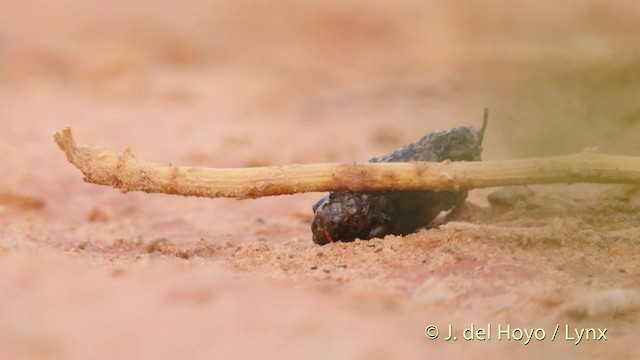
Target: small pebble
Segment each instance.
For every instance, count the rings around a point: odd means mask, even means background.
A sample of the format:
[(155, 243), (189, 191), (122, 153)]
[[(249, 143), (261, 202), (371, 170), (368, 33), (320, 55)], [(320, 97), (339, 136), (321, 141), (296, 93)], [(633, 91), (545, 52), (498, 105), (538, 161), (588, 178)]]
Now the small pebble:
[(512, 186), (506, 187), (493, 192), (488, 195), (488, 199), (491, 206), (496, 206), (511, 207), (515, 205), (518, 201), (527, 199), (534, 195), (534, 192), (526, 186)]

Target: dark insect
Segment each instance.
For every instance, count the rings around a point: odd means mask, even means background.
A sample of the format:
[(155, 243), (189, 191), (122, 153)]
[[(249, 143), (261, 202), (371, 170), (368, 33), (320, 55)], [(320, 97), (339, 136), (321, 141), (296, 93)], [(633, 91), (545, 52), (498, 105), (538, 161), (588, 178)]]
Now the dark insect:
[[(467, 195), (467, 191), (446, 191), (440, 192), (411, 190), (406, 191), (338, 192), (332, 192), (313, 205), (314, 217), (312, 224), (313, 241), (321, 245), (336, 241), (352, 241), (357, 238), (366, 240), (391, 234), (396, 235), (406, 235), (426, 226), (442, 212), (456, 207), (463, 203)], [(391, 153), (373, 158), (368, 162), (398, 162), (419, 161), (440, 162), (445, 160), (456, 161), (480, 161), (483, 134), (486, 126), (486, 112), (483, 130), (478, 131), (471, 127), (458, 127), (448, 131), (440, 131), (429, 133), (417, 142), (403, 147)]]

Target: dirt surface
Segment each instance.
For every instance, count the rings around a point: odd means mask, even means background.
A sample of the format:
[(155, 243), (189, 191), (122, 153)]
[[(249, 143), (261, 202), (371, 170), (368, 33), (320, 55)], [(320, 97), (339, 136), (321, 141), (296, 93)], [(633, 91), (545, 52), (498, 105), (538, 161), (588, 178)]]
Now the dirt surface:
[[(397, 359), (444, 358), (595, 358), (638, 359), (640, 295), (640, 187), (578, 184), (509, 189), (488, 197), (496, 189), (474, 190), (460, 211), (439, 219), (443, 225), (406, 236), (315, 246), (310, 239), (311, 207), (323, 194), (305, 194), (252, 200), (204, 199), (128, 193), (85, 183), (52, 141), (50, 133), (70, 124), (80, 142), (122, 149), (131, 145), (138, 158), (175, 164), (222, 167), (365, 160), (419, 139), (426, 132), (462, 125), (480, 126), (484, 106), (492, 110), (483, 159), (566, 154), (594, 146), (607, 153), (634, 155), (640, 154), (640, 48), (637, 41), (640, 7), (636, 2), (566, 1), (467, 1), (453, 2), (397, 1), (180, 1), (72, 1), (0, 2), (0, 359), (226, 358)], [(491, 340), (465, 341), (463, 329), (490, 326)], [(440, 327), (440, 338), (429, 341), (424, 334), (428, 324)], [(574, 329), (594, 329), (577, 345)], [(520, 340), (522, 328), (544, 340)], [(450, 323), (458, 341), (444, 341)], [(497, 332), (510, 326), (510, 338)], [(606, 328), (606, 341), (594, 339)]]

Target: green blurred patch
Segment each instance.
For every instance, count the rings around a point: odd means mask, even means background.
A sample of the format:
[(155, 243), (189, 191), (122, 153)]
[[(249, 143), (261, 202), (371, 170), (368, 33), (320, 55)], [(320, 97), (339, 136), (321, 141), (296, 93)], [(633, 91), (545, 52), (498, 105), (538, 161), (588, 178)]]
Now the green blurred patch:
[(580, 61), (572, 62), (500, 66), (495, 66), (481, 76), (486, 96), (484, 100), (492, 108), (491, 125), (500, 135), (500, 139), (515, 156), (537, 156), (565, 154), (580, 151), (587, 147), (598, 147), (604, 152), (636, 155), (640, 154), (640, 59), (630, 61), (608, 62), (601, 61), (588, 63)]

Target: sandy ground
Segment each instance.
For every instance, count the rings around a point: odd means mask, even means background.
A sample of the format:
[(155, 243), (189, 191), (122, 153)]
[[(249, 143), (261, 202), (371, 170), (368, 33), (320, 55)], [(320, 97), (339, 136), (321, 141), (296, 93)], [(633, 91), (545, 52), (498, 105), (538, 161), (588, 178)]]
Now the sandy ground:
[[(572, 153), (594, 145), (604, 152), (631, 155), (640, 154), (640, 47), (637, 42), (640, 7), (633, 1), (524, 1), (514, 5), (508, 0), (444, 2), (406, 1), (196, 1), (50, 1), (0, 2), (0, 359), (227, 358), (408, 359), (433, 357), (476, 358), (637, 358), (640, 321), (640, 187), (578, 184), (531, 187), (533, 194), (522, 198), (506, 193), (503, 205), (490, 205), (486, 196), (497, 189), (474, 190), (463, 208), (445, 225), (406, 236), (317, 246), (310, 240), (311, 205), (323, 194), (307, 194), (240, 201), (225, 199), (214, 200), (130, 193), (83, 183), (80, 173), (64, 160), (50, 134), (70, 124), (80, 142), (122, 149), (130, 145), (139, 158), (175, 164), (224, 167), (362, 160), (391, 151), (431, 131), (461, 125), (480, 126), (483, 106), (492, 109), (484, 156), (485, 160)], [(462, 330), (490, 326), (492, 339), (465, 341)], [(440, 338), (429, 341), (424, 334), (428, 324), (440, 327)], [(576, 346), (574, 329), (594, 329)], [(525, 328), (543, 340), (519, 340)], [(458, 341), (444, 341), (450, 323)], [(593, 339), (606, 327), (606, 341)], [(512, 330), (499, 338), (498, 326)]]

